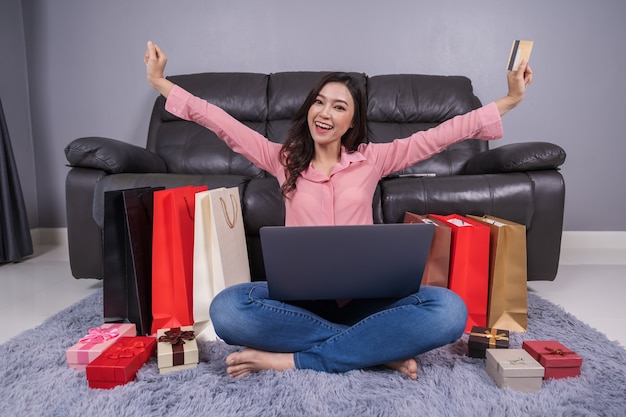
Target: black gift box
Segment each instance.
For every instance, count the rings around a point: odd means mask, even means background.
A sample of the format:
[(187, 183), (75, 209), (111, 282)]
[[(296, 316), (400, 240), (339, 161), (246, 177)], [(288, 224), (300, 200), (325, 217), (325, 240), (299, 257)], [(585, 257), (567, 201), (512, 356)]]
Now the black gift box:
[(471, 330), (468, 342), (468, 356), (475, 358), (485, 358), (486, 354), (486, 349), (490, 348), (503, 349), (507, 349), (509, 346), (509, 331), (500, 329), (475, 326), (473, 326)]

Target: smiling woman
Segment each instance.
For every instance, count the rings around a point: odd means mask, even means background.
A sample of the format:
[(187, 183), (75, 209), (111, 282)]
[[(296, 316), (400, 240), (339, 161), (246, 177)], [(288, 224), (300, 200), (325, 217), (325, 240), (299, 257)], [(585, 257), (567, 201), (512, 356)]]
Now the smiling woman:
[[(367, 143), (365, 93), (356, 78), (346, 73), (330, 73), (312, 89), (294, 116), (284, 144), (273, 142), (238, 121), (222, 109), (188, 92), (163, 77), (167, 57), (155, 44), (148, 43), (145, 59), (148, 82), (166, 98), (165, 109), (176, 116), (194, 122), (212, 131), (234, 151), (242, 155), (277, 179), (284, 197), (286, 226), (365, 225), (373, 223), (372, 199), (380, 179), (425, 159), (460, 141), (470, 138), (488, 140), (502, 137), (501, 116), (521, 102), (531, 78), (530, 68), (523, 61), (518, 70), (507, 73), (509, 90), (506, 96), (481, 108), (448, 120), (429, 130), (417, 132), (408, 137), (383, 143)], [(416, 355), (455, 341), (462, 335), (467, 318), (467, 309), (460, 297), (445, 288), (424, 286), (416, 293), (397, 299), (326, 300), (307, 303), (286, 303), (269, 298), (266, 281), (233, 285), (219, 293), (212, 302), (210, 312), (216, 333), (229, 344), (248, 347), (227, 357), (228, 375), (238, 377), (265, 369), (285, 370), (290, 368), (311, 369), (328, 372), (341, 372), (377, 365), (385, 365), (417, 380)]]
[(352, 77), (344, 73), (331, 73), (320, 81), (311, 91), (298, 112), (294, 117), (294, 121), (287, 139), (281, 151), (281, 156), (284, 160), (286, 169), (289, 173), (285, 182), (281, 188), (285, 197), (296, 188), (296, 182), (301, 172), (310, 166), (329, 177), (332, 169), (341, 160), (341, 150), (344, 146), (348, 152), (353, 152), (366, 136), (365, 117), (366, 108), (362, 92)]
[(315, 149), (314, 156), (311, 162), (311, 167), (330, 177), (332, 168), (340, 161), (342, 138), (347, 131), (353, 127), (354, 109), (354, 101), (348, 89), (344, 84), (337, 82), (328, 82), (322, 89), (308, 111), (308, 126)]

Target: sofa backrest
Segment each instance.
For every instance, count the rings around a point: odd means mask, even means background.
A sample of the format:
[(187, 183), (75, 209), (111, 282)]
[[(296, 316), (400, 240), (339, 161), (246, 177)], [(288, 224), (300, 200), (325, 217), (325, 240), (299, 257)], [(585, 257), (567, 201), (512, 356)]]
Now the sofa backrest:
[[(465, 113), (480, 106), (480, 102), (473, 92), (470, 79), (460, 76), (437, 76), (412, 74), (368, 76), (352, 72), (364, 85), (368, 102), (368, 142), (385, 142), (408, 136), (413, 132), (430, 128), (456, 115)], [(208, 73), (172, 76), (171, 80), (193, 94), (221, 107), (231, 115), (275, 142), (284, 143), (291, 120), (310, 90), (327, 72), (281, 72), (268, 75), (251, 73)], [(193, 123), (184, 121), (164, 110), (164, 97), (158, 97), (154, 104), (148, 136), (147, 148), (159, 154), (167, 164), (169, 172), (188, 174), (229, 174), (242, 175), (252, 178), (265, 176), (264, 172), (240, 155), (232, 151), (211, 132)], [(452, 146), (443, 152), (402, 171), (406, 175), (432, 173), (441, 176), (458, 174), (471, 156), (487, 149), (487, 141), (467, 140)]]
[[(155, 102), (151, 116), (148, 135), (147, 148), (160, 156), (167, 164), (168, 172), (186, 174), (242, 175), (252, 178), (265, 176), (264, 171), (254, 165), (241, 155), (232, 151), (212, 132), (194, 123), (183, 120), (164, 110), (165, 99), (160, 95)], [(267, 93), (268, 75), (247, 73), (202, 73), (196, 74), (173, 76), (168, 79), (197, 96), (217, 105), (248, 126), (265, 135), (267, 124)]]
[[(479, 99), (474, 95), (470, 79), (462, 76), (442, 76), (407, 74), (400, 75), (382, 75), (369, 77), (367, 83), (368, 109), (368, 141), (378, 143), (406, 137), (415, 132), (429, 129), (457, 115), (463, 114), (481, 106)], [(451, 146), (442, 152), (398, 173), (399, 174), (435, 174), (439, 176), (459, 174), (468, 159), (488, 148), (487, 142), (479, 140), (467, 140)]]

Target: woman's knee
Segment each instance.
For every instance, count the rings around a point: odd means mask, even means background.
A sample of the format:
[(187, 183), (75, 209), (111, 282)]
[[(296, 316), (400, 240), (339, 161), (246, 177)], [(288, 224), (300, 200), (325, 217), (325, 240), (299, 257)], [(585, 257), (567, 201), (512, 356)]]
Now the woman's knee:
[(215, 296), (210, 305), (209, 311), (210, 317), (217, 334), (223, 338), (229, 330), (234, 328), (240, 321), (240, 317), (242, 313), (242, 305), (245, 301), (243, 294), (245, 294), (239, 286), (231, 286), (221, 291)]
[(462, 298), (452, 291), (448, 289), (439, 287), (429, 287), (427, 296), (431, 299), (432, 307), (435, 311), (435, 314), (439, 319), (442, 329), (446, 332), (449, 339), (453, 341), (461, 337), (464, 331), (468, 316), (468, 311), (465, 303)]
[(257, 326), (258, 319), (255, 313), (255, 301), (258, 301), (258, 296), (262, 298), (265, 291), (263, 284), (245, 283), (228, 287), (217, 294), (212, 301), (209, 313), (215, 330), (218, 335), (228, 343), (232, 343), (239, 344), (241, 335), (248, 333)]

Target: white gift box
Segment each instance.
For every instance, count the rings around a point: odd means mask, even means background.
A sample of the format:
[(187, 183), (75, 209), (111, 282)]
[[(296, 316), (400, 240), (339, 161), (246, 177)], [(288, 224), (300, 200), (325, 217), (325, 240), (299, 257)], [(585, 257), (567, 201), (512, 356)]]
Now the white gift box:
[(179, 328), (166, 328), (157, 330), (157, 362), (160, 374), (172, 371), (192, 368), (197, 366), (199, 359), (198, 347), (193, 330), (193, 326), (183, 326)]
[(541, 389), (544, 372), (543, 366), (532, 357), (529, 353), (522, 349), (486, 349), (486, 369), (488, 373), (493, 379), (498, 387), (502, 388), (507, 387), (517, 391), (528, 392), (538, 391)]

